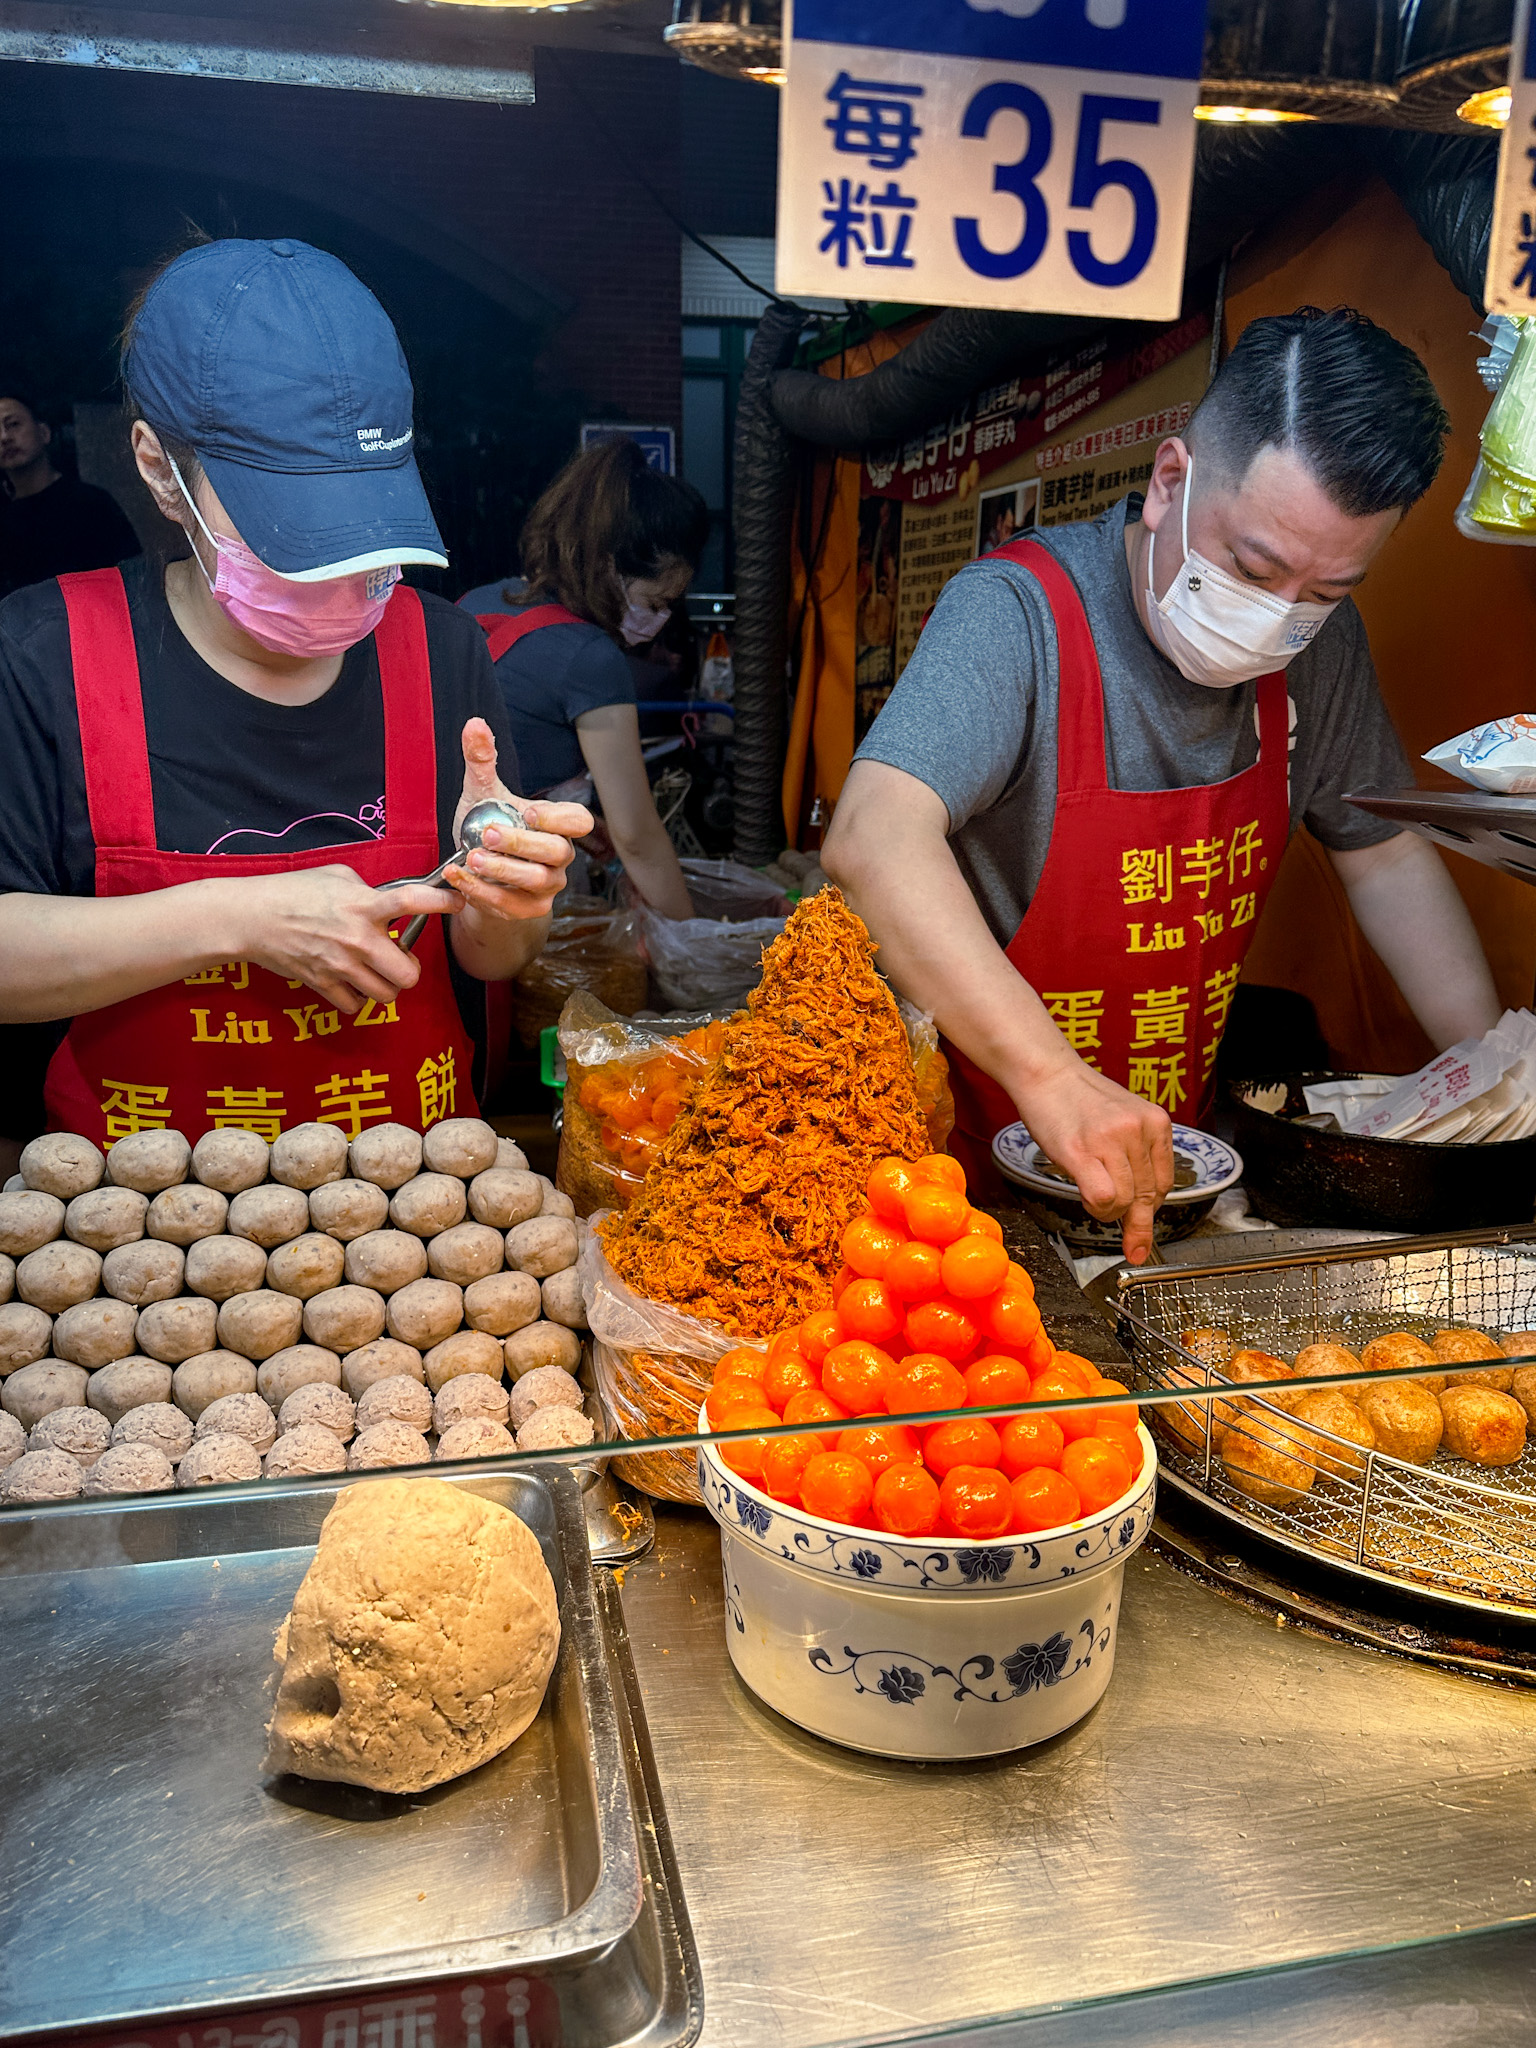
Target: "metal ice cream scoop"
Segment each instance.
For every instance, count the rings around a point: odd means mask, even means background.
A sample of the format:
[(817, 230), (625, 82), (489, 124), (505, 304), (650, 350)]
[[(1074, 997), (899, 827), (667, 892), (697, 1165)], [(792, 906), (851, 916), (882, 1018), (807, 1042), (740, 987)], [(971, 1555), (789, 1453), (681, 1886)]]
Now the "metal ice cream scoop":
[[(466, 815), (460, 828), (458, 846), (435, 870), (421, 876), (400, 878), (377, 887), (387, 889), (410, 885), (440, 886), (448, 867), (465, 864), (470, 853), (482, 846), (485, 831), (493, 825), (508, 832), (525, 829), (526, 821), (522, 812), (508, 802), (492, 799), (473, 806)], [(427, 922), (427, 914), (421, 914), (412, 918), (402, 932), (398, 942), (402, 950), (411, 952)]]

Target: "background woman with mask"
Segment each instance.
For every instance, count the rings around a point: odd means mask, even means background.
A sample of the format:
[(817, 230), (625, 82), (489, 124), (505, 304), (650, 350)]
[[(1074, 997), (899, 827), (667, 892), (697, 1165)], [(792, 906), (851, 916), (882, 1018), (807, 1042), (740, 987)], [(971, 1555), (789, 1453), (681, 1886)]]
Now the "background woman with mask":
[(1122, 1218), (1127, 1257), (1147, 1256), (1153, 1209), (1172, 1184), (1171, 1117), (1196, 1124), (1212, 1104), (1216, 1057), (1247, 947), (1291, 832), (1304, 824), (1327, 850), (1359, 924), (1438, 1048), (1490, 1029), (1501, 1007), (1469, 917), (1444, 865), (1428, 843), (1349, 806), (1346, 792), (1413, 781), (1379, 693), (1364, 627), (1348, 595), (1438, 471), (1447, 418), (1416, 355), (1359, 314), (1308, 309), (1251, 324), (1233, 348), (1182, 436), (1158, 447), (1146, 488), (1099, 518), (1008, 543), (951, 580), (849, 774), (822, 857), (871, 928), (893, 981), (936, 1017), (949, 1042), (959, 1121), (952, 1142), (982, 1189), (995, 1180), (990, 1138), (1017, 1116), (1073, 1178), (1094, 1214)]
[(609, 836), (631, 880), (649, 907), (671, 918), (690, 918), (693, 909), (678, 858), (654, 805), (641, 749), (635, 681), (622, 649), (644, 645), (660, 633), (692, 578), (708, 534), (708, 512), (693, 487), (650, 469), (635, 441), (616, 439), (589, 447), (565, 467), (533, 507), (520, 539), (527, 589), (519, 611), (482, 618), (525, 780), (532, 790), (549, 789), (589, 769)]
[[(47, 1069), (47, 1120), (107, 1144), (137, 1128), (245, 1125), (266, 1135), (309, 1119), (336, 1123), (349, 1137), (377, 1120), (425, 1125), (475, 1108), (466, 1017), (477, 984), (510, 978), (540, 950), (572, 845), (592, 824), (581, 806), (530, 806), (525, 830), (500, 834), (443, 888), (392, 882), (431, 871), (453, 850), (464, 811), (517, 785), (517, 766), (481, 633), (452, 607), (400, 584), (401, 563), (446, 563), (412, 455), (412, 386), (384, 309), (337, 259), (301, 243), (223, 240), (188, 251), (160, 272), (132, 316), (122, 358), (137, 465), (160, 510), (191, 546), (186, 558), (67, 577), (20, 592), (0, 607), (0, 753), (9, 786), (0, 819), (0, 1022), (70, 1021)], [(417, 912), (434, 913), (412, 955), (390, 933)]]

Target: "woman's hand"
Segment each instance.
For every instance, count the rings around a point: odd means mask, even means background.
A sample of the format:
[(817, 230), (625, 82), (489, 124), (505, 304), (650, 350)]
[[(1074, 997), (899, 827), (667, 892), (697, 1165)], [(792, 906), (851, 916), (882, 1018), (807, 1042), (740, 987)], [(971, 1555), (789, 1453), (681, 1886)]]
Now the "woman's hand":
[(528, 822), (521, 832), (488, 827), (479, 850), (470, 853), (467, 863), (446, 870), (474, 923), (474, 914), (507, 923), (544, 918), (565, 883), (565, 872), (573, 856), (573, 842), (593, 832), (595, 820), (583, 806), (572, 804), (529, 804), (509, 790), (496, 774), (496, 743), (488, 723), (476, 717), (465, 724), (462, 737), (465, 771), (463, 792), (453, 825), (456, 837), (470, 808), (494, 798), (516, 805)]
[(418, 981), (421, 965), (389, 936), (389, 927), (421, 913), (454, 913), (461, 901), (451, 889), (411, 884), (375, 890), (344, 865), (218, 883), (239, 923), (228, 957), (249, 959), (283, 977), (300, 981), (348, 1015), (357, 1011), (366, 997), (386, 1004)]

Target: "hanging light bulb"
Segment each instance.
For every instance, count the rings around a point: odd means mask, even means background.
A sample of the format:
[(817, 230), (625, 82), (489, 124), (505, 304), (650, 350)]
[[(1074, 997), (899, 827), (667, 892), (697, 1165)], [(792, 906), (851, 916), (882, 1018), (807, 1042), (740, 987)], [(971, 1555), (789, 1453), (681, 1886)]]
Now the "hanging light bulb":
[(1508, 87), (1487, 90), (1472, 94), (1456, 108), (1457, 119), (1474, 126), (1499, 129), (1507, 126), (1511, 109), (1511, 93)]
[(781, 0), (674, 0), (674, 20), (663, 32), (665, 41), (685, 62), (718, 74), (775, 86), (784, 84)]
[(1200, 121), (1230, 125), (1253, 124), (1258, 125), (1305, 121), (1316, 118), (1313, 114), (1280, 107), (1235, 105), (1198, 105), (1195, 110), (1195, 118)]

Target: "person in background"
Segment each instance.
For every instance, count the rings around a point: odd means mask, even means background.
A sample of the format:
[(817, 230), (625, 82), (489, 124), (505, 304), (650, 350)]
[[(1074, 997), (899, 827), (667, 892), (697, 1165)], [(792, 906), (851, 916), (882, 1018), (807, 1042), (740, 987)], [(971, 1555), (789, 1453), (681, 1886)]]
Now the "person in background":
[(661, 632), (695, 572), (708, 532), (708, 509), (692, 486), (651, 469), (634, 441), (616, 438), (585, 449), (552, 482), (531, 511), (520, 538), (526, 588), (516, 611), (482, 615), (526, 786), (537, 793), (589, 770), (610, 839), (631, 881), (647, 906), (670, 918), (689, 918), (694, 911), (678, 857), (655, 808), (641, 747), (635, 678), (623, 650), (644, 645)]
[[(522, 828), (493, 828), (440, 888), (418, 881), (453, 854), (467, 810), (517, 788), (518, 769), (482, 633), (455, 608), (400, 581), (401, 566), (448, 560), (414, 463), (411, 376), (385, 310), (339, 260), (302, 242), (222, 239), (182, 253), (156, 276), (131, 316), (122, 359), (137, 469), (184, 552), (177, 559), (67, 576), (19, 592), (0, 606), (0, 753), (11, 778), (0, 824), (0, 1024), (66, 1024), (43, 1085), (48, 1124), (107, 1144), (137, 1129), (246, 1127), (263, 1134), (316, 1119), (355, 1137), (370, 1122), (429, 1123), (475, 1111), (469, 1026), (488, 984), (511, 979), (540, 952), (576, 838), (593, 829), (583, 806), (521, 803)], [(413, 953), (394, 934), (419, 912), (428, 919)]]
[(61, 473), (50, 458), (51, 430), (25, 398), (0, 393), (0, 596), (63, 573), (110, 567), (141, 553), (139, 539), (118, 504), (108, 492)]

